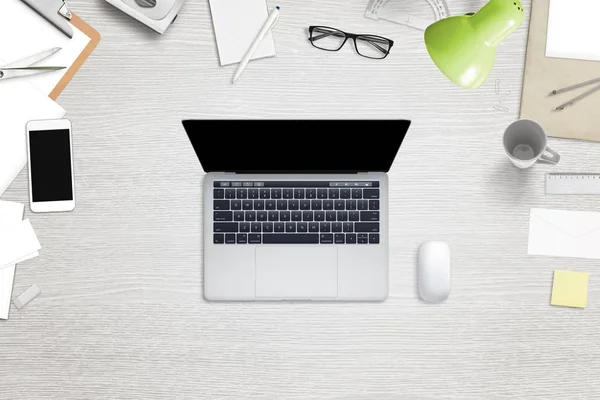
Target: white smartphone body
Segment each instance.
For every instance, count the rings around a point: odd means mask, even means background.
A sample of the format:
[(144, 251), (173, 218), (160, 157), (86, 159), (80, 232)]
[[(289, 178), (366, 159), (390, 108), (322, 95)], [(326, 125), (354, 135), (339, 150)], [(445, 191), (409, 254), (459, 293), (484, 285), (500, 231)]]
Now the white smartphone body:
[(30, 202), (31, 212), (53, 212), (70, 211), (75, 208), (75, 195), (71, 123), (66, 119), (58, 120), (38, 120), (28, 122), (26, 126)]

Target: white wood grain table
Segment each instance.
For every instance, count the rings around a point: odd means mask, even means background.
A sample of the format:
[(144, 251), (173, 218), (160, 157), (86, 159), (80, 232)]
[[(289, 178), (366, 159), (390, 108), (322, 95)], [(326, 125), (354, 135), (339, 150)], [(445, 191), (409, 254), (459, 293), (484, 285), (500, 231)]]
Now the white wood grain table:
[[(592, 260), (527, 256), (528, 215), (531, 207), (598, 211), (600, 197), (544, 196), (544, 174), (550, 171), (599, 172), (600, 144), (551, 139), (550, 145), (562, 154), (561, 166), (538, 165), (526, 172), (513, 169), (502, 151), (502, 129), (518, 116), (528, 21), (501, 45), (491, 78), (480, 90), (468, 91), (457, 88), (438, 72), (425, 51), (421, 31), (364, 17), (367, 0), (281, 1), (281, 18), (274, 32), (278, 57), (252, 62), (236, 85), (229, 84), (235, 67), (220, 67), (207, 0), (189, 0), (165, 36), (157, 35), (101, 0), (70, 0), (70, 7), (102, 33), (102, 43), (59, 99), (74, 127), (77, 209), (67, 214), (28, 214), (43, 246), (40, 257), (17, 266), (14, 296), (35, 282), (43, 293), (20, 312), (13, 306), (9, 320), (0, 322), (0, 399), (300, 399), (600, 399), (600, 264)], [(391, 198), (390, 297), (381, 304), (212, 304), (202, 300), (202, 171), (179, 121), (184, 118), (410, 118), (414, 123), (390, 173)], [(416, 251), (422, 242), (435, 239), (447, 241), (453, 250), (452, 293), (443, 305), (427, 305), (417, 299), (415, 267)], [(310, 24), (325, 24), (352, 32), (380, 34), (396, 40), (389, 58), (373, 62), (357, 56), (351, 45), (333, 54), (309, 46), (306, 30)], [(556, 268), (591, 272), (587, 310), (550, 307), (551, 276)], [(26, 174), (21, 174), (2, 199), (28, 202)], [(453, 12), (479, 9), (484, 0), (449, 1)], [(412, 6), (428, 14), (426, 2)], [(223, 132), (206, 131), (207, 139)], [(310, 144), (310, 138), (290, 138)]]

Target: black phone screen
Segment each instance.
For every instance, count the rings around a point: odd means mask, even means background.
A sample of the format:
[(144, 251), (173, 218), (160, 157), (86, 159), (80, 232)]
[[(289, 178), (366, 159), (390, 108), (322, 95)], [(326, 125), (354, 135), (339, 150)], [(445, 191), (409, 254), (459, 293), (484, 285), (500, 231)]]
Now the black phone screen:
[(33, 202), (69, 201), (74, 200), (73, 191), (71, 153), (70, 133), (68, 129), (60, 129), (58, 130), (38, 130), (29, 132), (30, 160), (30, 174), (32, 197)]

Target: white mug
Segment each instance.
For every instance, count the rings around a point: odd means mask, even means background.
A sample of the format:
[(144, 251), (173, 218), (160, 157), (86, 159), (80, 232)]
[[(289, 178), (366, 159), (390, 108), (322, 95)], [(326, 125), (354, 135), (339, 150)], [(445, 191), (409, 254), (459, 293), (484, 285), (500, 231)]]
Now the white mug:
[(520, 119), (510, 124), (505, 131), (503, 139), (504, 148), (511, 162), (517, 167), (523, 169), (531, 167), (538, 161), (554, 164), (558, 163), (560, 159), (560, 155), (547, 146), (547, 137), (546, 133), (540, 124), (532, 120), (526, 119)]

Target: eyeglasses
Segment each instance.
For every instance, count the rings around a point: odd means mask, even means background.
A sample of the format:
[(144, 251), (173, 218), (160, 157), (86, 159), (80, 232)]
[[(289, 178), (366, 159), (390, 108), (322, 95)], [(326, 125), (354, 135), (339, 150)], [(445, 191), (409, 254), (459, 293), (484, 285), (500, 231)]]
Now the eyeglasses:
[(309, 40), (314, 47), (328, 51), (337, 51), (341, 49), (349, 38), (354, 41), (355, 48), (358, 54), (364, 57), (374, 59), (383, 59), (387, 57), (394, 42), (392, 40), (379, 36), (373, 35), (355, 34), (344, 32), (340, 30), (324, 26), (310, 26), (309, 31), (310, 35)]

